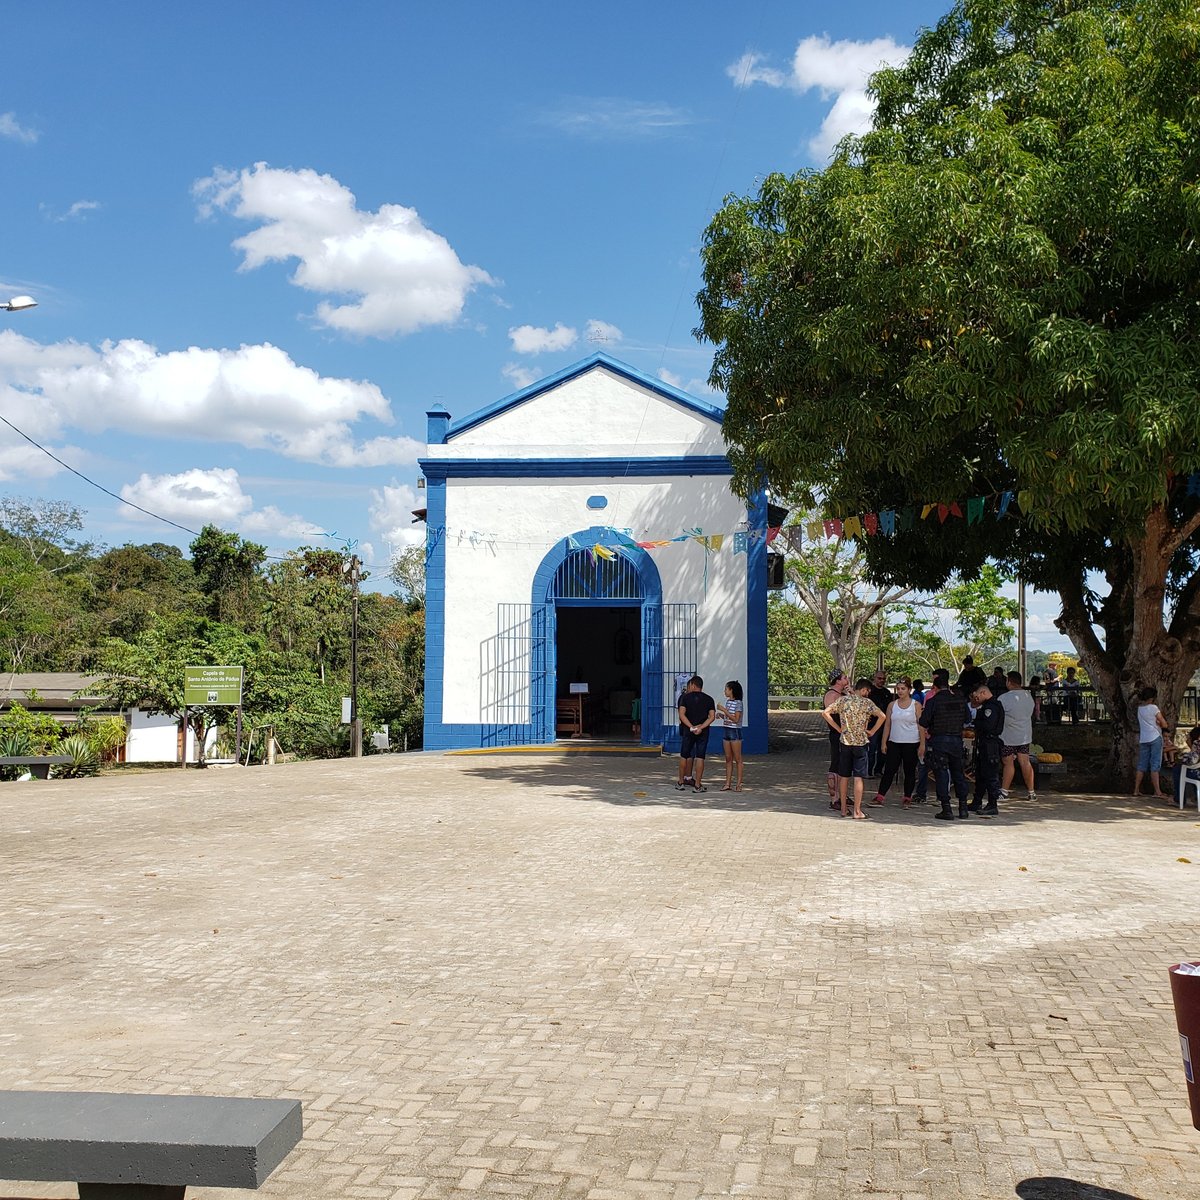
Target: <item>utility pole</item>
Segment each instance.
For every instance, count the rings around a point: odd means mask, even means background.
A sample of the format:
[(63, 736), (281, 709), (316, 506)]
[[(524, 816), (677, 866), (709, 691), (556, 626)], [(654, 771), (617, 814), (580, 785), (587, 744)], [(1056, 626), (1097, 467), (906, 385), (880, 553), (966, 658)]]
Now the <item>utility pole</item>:
[(1028, 687), (1027, 662), (1026, 596), (1026, 586), (1023, 577), (1018, 577), (1018, 603), (1019, 607), (1018, 620), (1018, 657), (1017, 670), (1021, 673), (1023, 684)]
[(360, 562), (356, 554), (352, 554), (349, 566), (349, 575), (352, 591), (351, 634), (351, 698), (350, 712), (351, 724), (352, 756), (357, 758), (362, 756), (362, 730), (358, 712), (358, 626)]

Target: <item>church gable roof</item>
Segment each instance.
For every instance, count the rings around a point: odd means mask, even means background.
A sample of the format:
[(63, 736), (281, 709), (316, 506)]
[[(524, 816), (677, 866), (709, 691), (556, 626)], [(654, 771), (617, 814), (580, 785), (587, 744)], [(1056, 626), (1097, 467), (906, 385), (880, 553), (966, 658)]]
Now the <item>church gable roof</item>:
[[(718, 434), (724, 415), (723, 408), (703, 401), (657, 378), (648, 375), (602, 352), (597, 352), (587, 358), (451, 423), (444, 438), (447, 444), (466, 435), (465, 442), (477, 442), (481, 436), (489, 436), (510, 423), (506, 418), (522, 407), (529, 409), (520, 416), (526, 437), (536, 441), (529, 428), (528, 418), (533, 418), (538, 407), (537, 401), (558, 389), (562, 389), (594, 371), (603, 371), (637, 390), (643, 397), (643, 408), (648, 400), (657, 400), (686, 420), (686, 425), (695, 431), (709, 423), (717, 428), (711, 432)], [(493, 425), (494, 429), (484, 435), (481, 426)]]

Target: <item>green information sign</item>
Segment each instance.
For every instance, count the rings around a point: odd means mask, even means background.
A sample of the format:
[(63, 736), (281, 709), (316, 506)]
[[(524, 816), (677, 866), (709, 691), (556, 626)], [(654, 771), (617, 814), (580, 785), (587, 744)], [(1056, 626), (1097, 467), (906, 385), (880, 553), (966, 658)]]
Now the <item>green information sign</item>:
[(216, 705), (238, 707), (242, 702), (243, 667), (239, 666), (196, 666), (185, 667), (184, 702), (186, 706)]

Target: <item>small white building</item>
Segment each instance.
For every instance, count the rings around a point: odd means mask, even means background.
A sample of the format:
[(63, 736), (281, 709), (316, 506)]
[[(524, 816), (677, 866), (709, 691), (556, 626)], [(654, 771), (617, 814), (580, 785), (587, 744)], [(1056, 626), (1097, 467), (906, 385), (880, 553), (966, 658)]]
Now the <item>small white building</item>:
[[(125, 744), (118, 753), (118, 762), (172, 762), (180, 760), (181, 720), (180, 716), (151, 714), (136, 707), (121, 709), (104, 690), (102, 676), (72, 672), (34, 672), (0, 674), (0, 714), (16, 702), (31, 712), (49, 715), (64, 726), (74, 725), (87, 710), (98, 719), (114, 716), (123, 718), (128, 730)], [(196, 760), (196, 735), (190, 727), (187, 732), (188, 761)], [(216, 728), (209, 730), (206, 739), (206, 754), (211, 752), (217, 737)]]
[[(630, 736), (634, 700), (641, 703), (640, 743), (678, 747), (677, 677), (699, 673), (709, 694), (720, 702), (726, 680), (737, 679), (746, 693), (745, 751), (759, 754), (767, 749), (766, 605), (767, 591), (766, 500), (758, 494), (749, 506), (730, 491), (731, 470), (721, 432), (722, 410), (600, 353), (455, 422), (439, 405), (428, 412), (428, 451), (421, 464), (427, 488), (425, 748), (438, 749), (552, 743), (560, 733)], [(709, 754), (722, 754), (714, 735)]]

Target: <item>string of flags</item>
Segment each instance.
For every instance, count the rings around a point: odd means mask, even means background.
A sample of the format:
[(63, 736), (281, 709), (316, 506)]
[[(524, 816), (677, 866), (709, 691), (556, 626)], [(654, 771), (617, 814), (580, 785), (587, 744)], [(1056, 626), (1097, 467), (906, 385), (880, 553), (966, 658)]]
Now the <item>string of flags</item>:
[[(866, 537), (889, 537), (914, 530), (920, 522), (935, 520), (941, 526), (952, 520), (964, 520), (968, 526), (982, 523), (989, 514), (996, 520), (1015, 515), (1014, 506), (1022, 512), (1029, 513), (1035, 504), (1029, 491), (1006, 490), (996, 494), (976, 496), (959, 501), (912, 504), (855, 514), (813, 518), (792, 527), (749, 528), (745, 522), (740, 530), (714, 532), (695, 527), (668, 538), (635, 538), (631, 529), (605, 528), (606, 541), (584, 544), (572, 536), (541, 541), (511, 540), (492, 534), (441, 527), (429, 528), (429, 550), (444, 538), (495, 552), (499, 545), (548, 545), (564, 539), (569, 551), (587, 550), (593, 561), (616, 558), (616, 548), (623, 546), (651, 552), (677, 543), (698, 543), (705, 550), (706, 568), (708, 556), (730, 546), (734, 554), (746, 554), (761, 539), (770, 547), (779, 537), (792, 553), (800, 554), (805, 537), (811, 544), (830, 539), (848, 539)], [(1200, 497), (1200, 470), (1186, 476), (1186, 495)]]

